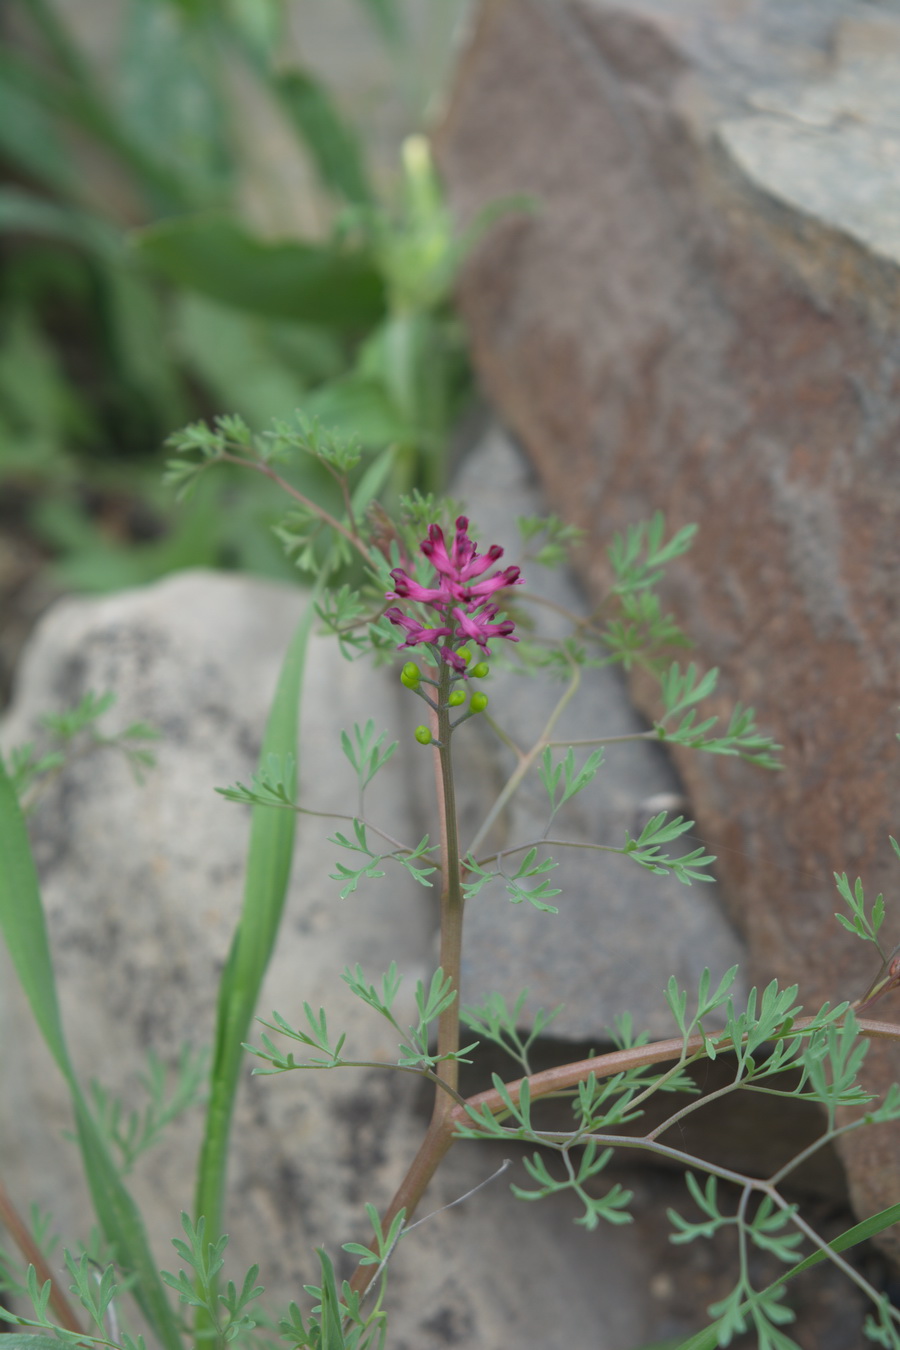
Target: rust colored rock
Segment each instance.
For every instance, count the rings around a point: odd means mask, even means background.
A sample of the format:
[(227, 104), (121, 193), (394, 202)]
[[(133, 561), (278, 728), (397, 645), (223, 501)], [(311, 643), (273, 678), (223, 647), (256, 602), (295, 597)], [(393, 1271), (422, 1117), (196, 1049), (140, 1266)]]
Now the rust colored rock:
[[(845, 871), (888, 899), (887, 946), (900, 939), (899, 870), (887, 837), (899, 833), (900, 552), (896, 533), (900, 506), (900, 196), (894, 167), (900, 148), (900, 18), (832, 0), (784, 5), (774, 0), (723, 7), (720, 0), (560, 0), (487, 0), (478, 13), (437, 148), (452, 202), (462, 221), (509, 194), (528, 194), (535, 209), (506, 216), (491, 232), (466, 267), (460, 295), (482, 381), (503, 417), (527, 448), (557, 509), (589, 532), (583, 574), (595, 597), (609, 580), (604, 548), (611, 532), (662, 508), (672, 529), (692, 520), (701, 525), (697, 546), (666, 575), (663, 599), (695, 641), (698, 663), (721, 668), (721, 710), (740, 700), (783, 745), (784, 772), (770, 775), (732, 760), (686, 753), (677, 757), (702, 834), (717, 853), (726, 901), (752, 946), (756, 978), (798, 982), (806, 1004), (859, 996), (878, 964), (838, 928), (832, 871)], [(879, 1136), (853, 1135), (844, 1155), (860, 1214), (900, 1200), (900, 1127), (880, 1127)], [(900, 1075), (900, 1053), (881, 1042), (872, 1056), (872, 1080), (879, 1088)], [(900, 1021), (900, 996), (877, 1013)], [(634, 694), (650, 712), (649, 691), (637, 685)]]

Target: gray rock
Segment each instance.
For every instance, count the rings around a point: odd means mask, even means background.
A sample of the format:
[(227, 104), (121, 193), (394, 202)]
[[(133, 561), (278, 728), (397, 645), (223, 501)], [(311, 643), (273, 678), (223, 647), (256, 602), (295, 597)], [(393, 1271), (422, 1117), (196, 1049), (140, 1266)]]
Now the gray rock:
[[(157, 767), (138, 788), (122, 762), (107, 752), (73, 763), (51, 790), (33, 819), (34, 848), (42, 879), (61, 997), (76, 1068), (135, 1101), (143, 1056), (149, 1047), (171, 1064), (182, 1042), (209, 1044), (217, 982), (240, 906), (249, 814), (214, 794), (214, 786), (249, 780), (283, 651), (303, 607), (305, 597), (288, 588), (214, 574), (192, 573), (103, 601), (69, 600), (57, 605), (33, 638), (19, 676), (19, 694), (3, 728), (5, 746), (31, 738), (38, 714), (72, 704), (87, 690), (115, 689), (119, 706), (108, 722), (148, 721), (162, 733)], [(276, 1288), (316, 1242), (357, 1220), (359, 1178), (348, 1175), (341, 1160), (359, 1149), (378, 1203), (388, 1197), (405, 1149), (415, 1147), (419, 1128), (401, 1111), (394, 1159), (377, 1145), (387, 1117), (412, 1100), (410, 1085), (381, 1075), (338, 1075), (309, 1084), (299, 1074), (276, 1080), (249, 1077), (249, 1060), (236, 1125), (230, 1220), (240, 1213), (270, 1234), (266, 1256)], [(259, 1011), (301, 1020), (303, 1000), (328, 1006), (333, 1026), (346, 1026), (361, 1058), (384, 1058), (392, 1050), (379, 1019), (352, 998), (338, 977), (345, 965), (359, 962), (375, 976), (394, 958), (411, 983), (426, 972), (434, 918), (420, 891), (397, 881), (374, 884), (374, 894), (341, 905), (331, 880), (336, 848), (325, 842), (335, 823), (308, 818), (299, 825), (293, 886)], [(339, 751), (340, 729), (358, 717), (389, 721), (393, 696), (386, 682), (340, 660), (331, 642), (312, 640), (304, 701), (302, 791), (319, 809), (342, 811), (353, 783)], [(35, 1156), (37, 1134), (53, 1140), (69, 1118), (65, 1094), (37, 1048), (25, 1054), (25, 1032), (2, 1043), (29, 1071), (3, 1127), (5, 1156)], [(197, 1121), (177, 1128), (174, 1147), (150, 1155), (134, 1180), (161, 1261), (190, 1201)], [(65, 1234), (83, 1233), (81, 1199), (62, 1202), (55, 1177), (40, 1169), (33, 1197), (52, 1207)], [(333, 1144), (316, 1162), (316, 1185), (304, 1173), (305, 1139), (323, 1137)], [(403, 776), (393, 775), (382, 788), (384, 810), (403, 812)], [(235, 1261), (250, 1264), (244, 1229), (234, 1224)], [(17, 1002), (6, 976), (4, 1001)]]
[[(719, 904), (715, 884), (684, 885), (673, 878), (656, 876), (617, 854), (553, 847), (542, 851), (559, 863), (548, 879), (562, 892), (550, 902), (560, 907), (557, 915), (541, 912), (526, 903), (511, 905), (502, 884), (492, 883), (468, 903), (465, 936), (464, 998), (477, 1000), (495, 988), (512, 1004), (523, 987), (530, 990), (528, 1009), (564, 1006), (552, 1026), (555, 1038), (595, 1042), (621, 1012), (631, 1011), (635, 1027), (658, 1037), (673, 1035), (673, 1023), (662, 993), (671, 975), (692, 992), (705, 966), (717, 977), (745, 958), (744, 948)], [(687, 815), (687, 803), (670, 762), (657, 745), (639, 741), (609, 747), (594, 781), (560, 811), (549, 837), (619, 847), (660, 809)], [(499, 541), (506, 549), (505, 561), (519, 558), (521, 547), (515, 518), (542, 513), (540, 496), (527, 466), (508, 435), (494, 427), (467, 460), (456, 489), (469, 504), (482, 546)], [(566, 753), (566, 741), (642, 733), (647, 727), (633, 709), (619, 671), (611, 667), (583, 670), (580, 687), (553, 730), (555, 761)], [(530, 749), (566, 684), (523, 676), (496, 664), (488, 684), (491, 713), (522, 750)], [(516, 762), (495, 737), (479, 736), (476, 722), (461, 729), (454, 740), (457, 768), (467, 788), (462, 801), (487, 809)], [(548, 799), (534, 767), (492, 836), (492, 850), (542, 838), (547, 827)], [(525, 590), (574, 613), (586, 613), (586, 602), (571, 575), (535, 564), (524, 566)], [(552, 609), (533, 606), (537, 634), (560, 636), (568, 627)], [(592, 751), (590, 746), (575, 751), (580, 765)], [(502, 660), (503, 642), (494, 643), (494, 656)], [(466, 767), (469, 753), (475, 756), (474, 772)], [(521, 853), (510, 860), (513, 872)]]
[[(71, 705), (90, 687), (119, 693), (110, 728), (141, 718), (162, 731), (157, 767), (138, 788), (115, 755), (98, 754), (71, 765), (45, 796), (32, 824), (67, 1034), (76, 1068), (140, 1107), (137, 1078), (149, 1048), (171, 1065), (183, 1040), (199, 1046), (210, 1040), (216, 984), (240, 903), (247, 822), (244, 810), (218, 798), (213, 786), (249, 779), (283, 650), (303, 607), (303, 597), (286, 587), (237, 577), (192, 572), (112, 599), (62, 601), (46, 617), (29, 645), (1, 740), (6, 748), (34, 736), (38, 714)], [(452, 1343), (497, 1347), (531, 1336), (554, 1345), (562, 1322), (573, 1350), (615, 1350), (643, 1339), (648, 1323), (641, 1296), (646, 1276), (640, 1231), (603, 1230), (586, 1239), (566, 1202), (522, 1210), (503, 1180), (405, 1239), (394, 1260), (392, 1346), (431, 1350)], [(256, 1260), (273, 1305), (283, 1305), (316, 1277), (315, 1244), (365, 1238), (362, 1202), (384, 1206), (417, 1148), (424, 1126), (415, 1080), (382, 1070), (244, 1079), (236, 1114), (226, 1225), (231, 1237), (229, 1273), (239, 1276)], [(349, 1030), (348, 1046), (362, 1058), (390, 1058), (395, 1046), (380, 1019), (350, 997), (337, 976), (357, 960), (374, 977), (396, 958), (410, 989), (432, 960), (435, 916), (432, 894), (393, 876), (341, 902), (336, 895), (331, 821), (302, 820), (290, 898), (260, 1007), (299, 1021), (303, 999), (328, 1008), (330, 1025)], [(65, 1092), (41, 1045), (4, 954), (0, 971), (0, 1074), (17, 1089), (0, 1097), (0, 1157), (21, 1209), (34, 1200), (51, 1209), (67, 1244), (88, 1238), (89, 1210), (72, 1145), (59, 1140), (71, 1123)], [(341, 661), (331, 640), (313, 639), (302, 706), (302, 798), (319, 809), (345, 811), (353, 786), (336, 752), (340, 728), (371, 716), (393, 736), (405, 728), (394, 677)], [(168, 1244), (191, 1201), (200, 1120), (197, 1112), (170, 1128), (166, 1144), (139, 1162), (129, 1182), (145, 1216), (155, 1256), (164, 1269), (178, 1264)], [(490, 1176), (501, 1160), (489, 1145), (460, 1145), (424, 1200), (424, 1214), (457, 1198)], [(410, 782), (399, 757), (383, 774), (373, 808), (386, 823), (407, 812)], [(596, 1269), (607, 1271), (609, 1286), (598, 1293)], [(538, 1272), (523, 1285), (522, 1270)]]

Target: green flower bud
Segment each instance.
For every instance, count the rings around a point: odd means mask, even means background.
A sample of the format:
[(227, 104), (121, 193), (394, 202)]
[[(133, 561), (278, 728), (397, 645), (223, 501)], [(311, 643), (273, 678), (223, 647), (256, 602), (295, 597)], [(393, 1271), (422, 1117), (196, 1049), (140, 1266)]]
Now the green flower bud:
[(467, 665), (471, 661), (472, 655), (471, 651), (467, 647), (458, 648), (456, 655)]
[(473, 694), (470, 703), (470, 709), (472, 713), (479, 713), (485, 710), (488, 705), (489, 700), (487, 694), (480, 692)]
[(416, 729), (414, 734), (416, 741), (422, 745), (429, 745), (433, 739), (433, 735), (431, 729), (424, 725), (419, 725)]
[(465, 702), (466, 696), (465, 692), (460, 689), (452, 691), (448, 698), (448, 702), (449, 706), (454, 707), (460, 706)]
[(475, 665), (470, 672), (470, 675), (479, 678), (484, 678), (490, 673), (490, 668), (488, 664), (482, 661)]
[(401, 683), (409, 689), (416, 689), (420, 683), (421, 675), (420, 670), (414, 662), (407, 662), (403, 667), (400, 675)]

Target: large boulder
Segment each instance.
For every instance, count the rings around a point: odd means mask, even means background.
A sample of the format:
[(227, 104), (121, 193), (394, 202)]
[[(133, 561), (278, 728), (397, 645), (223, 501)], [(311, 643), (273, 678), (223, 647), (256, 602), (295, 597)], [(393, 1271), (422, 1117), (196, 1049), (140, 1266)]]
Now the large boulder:
[[(671, 1036), (674, 1024), (663, 994), (670, 976), (693, 991), (705, 966), (718, 978), (733, 965), (745, 965), (746, 951), (723, 908), (716, 884), (684, 885), (674, 878), (651, 874), (623, 856), (586, 849), (549, 846), (546, 851), (558, 865), (548, 879), (560, 890), (558, 915), (549, 915), (524, 904), (511, 908), (504, 888), (494, 882), (467, 905), (463, 974), (467, 999), (478, 1000), (496, 989), (512, 1004), (523, 987), (530, 991), (524, 1015), (562, 1005), (551, 1031), (555, 1040), (594, 1043), (627, 1010), (637, 1026), (653, 1037)], [(685, 814), (687, 807), (677, 775), (661, 748), (644, 740), (608, 746), (595, 780), (564, 808), (553, 827), (552, 837), (620, 849), (658, 809)], [(495, 425), (472, 451), (459, 476), (458, 491), (471, 504), (481, 540), (503, 544), (509, 559), (522, 559), (523, 546), (515, 520), (540, 513), (540, 500), (528, 468), (508, 434)], [(563, 758), (566, 741), (641, 734), (647, 726), (633, 707), (619, 669), (584, 669), (578, 686), (553, 727), (554, 759)], [(490, 684), (491, 711), (521, 750), (530, 751), (567, 683), (521, 677), (511, 657), (511, 669), (496, 660)], [(514, 755), (494, 737), (477, 736), (469, 725), (458, 738), (464, 826), (472, 835), (517, 765)], [(585, 597), (571, 574), (524, 562), (524, 589), (542, 600), (530, 613), (536, 635), (558, 640), (571, 633), (571, 624), (559, 613), (584, 614)], [(492, 850), (543, 838), (548, 824), (547, 795), (533, 769), (501, 817), (488, 841)], [(592, 747), (577, 747), (577, 763), (585, 761)], [(737, 999), (745, 992), (742, 976), (734, 988)]]
[[(40, 801), (31, 824), (66, 1029), (77, 1071), (124, 1096), (127, 1108), (139, 1107), (146, 1052), (151, 1049), (171, 1069), (184, 1042), (197, 1049), (211, 1043), (217, 985), (239, 912), (248, 834), (247, 809), (224, 801), (213, 788), (250, 780), (280, 662), (307, 598), (289, 587), (198, 571), (104, 600), (65, 600), (51, 611), (32, 638), (19, 673), (18, 695), (2, 729), (5, 748), (40, 736), (39, 715), (73, 705), (88, 691), (115, 690), (118, 701), (103, 729), (143, 720), (159, 730), (158, 763), (139, 787), (117, 754), (100, 750), (73, 761)], [(390, 1195), (405, 1148), (416, 1147), (419, 1125), (398, 1111), (398, 1158), (377, 1144), (398, 1103), (411, 1103), (410, 1087), (378, 1075), (335, 1075), (313, 1087), (298, 1074), (281, 1079), (249, 1078), (249, 1062), (237, 1113), (228, 1216), (236, 1265), (263, 1260), (271, 1286), (282, 1295), (307, 1265), (312, 1244), (358, 1221), (358, 1178), (341, 1163), (357, 1149), (369, 1159), (365, 1173), (382, 1201)], [(302, 1021), (302, 1001), (328, 1006), (335, 1024), (344, 1018), (364, 1058), (390, 1054), (386, 1030), (345, 992), (339, 972), (358, 961), (375, 975), (394, 958), (411, 983), (427, 972), (433, 923), (427, 904), (397, 881), (367, 907), (356, 906), (350, 933), (330, 879), (335, 848), (324, 841), (333, 822), (300, 821), (293, 886), (259, 1011)], [(2, 1108), (3, 1155), (28, 1189), (20, 1197), (49, 1207), (67, 1242), (87, 1236), (73, 1145), (60, 1148), (59, 1134), (70, 1122), (67, 1095), (24, 1009), (4, 953), (2, 1079), (20, 1084)], [(310, 652), (303, 729), (303, 796), (323, 810), (342, 810), (350, 782), (338, 750), (341, 725), (369, 715), (385, 722), (392, 707), (391, 690), (338, 658), (333, 645), (318, 639)], [(178, 1235), (180, 1210), (191, 1208), (199, 1112), (173, 1126), (169, 1143), (140, 1161), (133, 1180), (161, 1265), (173, 1259), (167, 1239)], [(332, 1142), (316, 1161), (317, 1185), (304, 1178), (303, 1154), (316, 1136)], [(406, 789), (398, 776), (383, 789), (390, 808), (403, 811)]]
[[(721, 710), (740, 699), (783, 744), (784, 770), (776, 776), (711, 756), (677, 756), (702, 835), (717, 855), (726, 903), (750, 944), (756, 974), (799, 983), (805, 1001), (858, 997), (874, 971), (870, 951), (836, 928), (832, 871), (863, 875), (868, 893), (895, 894), (897, 872), (887, 835), (896, 831), (900, 762), (895, 737), (900, 643), (897, 444), (900, 421), (900, 365), (895, 328), (900, 276), (896, 163), (900, 124), (900, 15), (843, 0), (791, 4), (762, 0), (724, 9), (718, 0), (484, 0), (459, 68), (438, 151), (453, 204), (463, 222), (509, 194), (527, 194), (533, 209), (506, 215), (469, 260), (459, 292), (481, 377), (498, 410), (532, 455), (551, 503), (590, 534), (585, 583), (597, 595), (608, 578), (604, 549), (610, 531), (662, 507), (672, 528), (699, 521), (698, 545), (665, 577), (663, 597), (696, 642), (695, 660), (721, 669)], [(879, 1208), (900, 1195), (899, 1129), (884, 1127), (876, 1144), (858, 1132), (842, 1145), (860, 1214)], [(900, 1076), (900, 1053), (882, 1041), (869, 1052), (870, 1080), (877, 1088)], [(888, 905), (887, 947), (900, 938), (900, 910)], [(651, 693), (638, 682), (635, 695), (651, 711)]]

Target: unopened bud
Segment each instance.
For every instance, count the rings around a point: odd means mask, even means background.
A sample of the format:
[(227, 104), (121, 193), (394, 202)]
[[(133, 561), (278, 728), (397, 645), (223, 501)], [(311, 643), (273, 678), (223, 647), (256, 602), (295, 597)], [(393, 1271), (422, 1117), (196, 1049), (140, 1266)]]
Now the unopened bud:
[(485, 710), (488, 705), (489, 700), (487, 694), (480, 692), (473, 694), (470, 703), (470, 709), (472, 713), (479, 713)]
[(420, 725), (415, 730), (415, 739), (422, 745), (429, 745), (433, 739), (433, 735), (430, 728), (424, 725)]
[(488, 664), (482, 661), (476, 664), (469, 673), (476, 678), (484, 678), (490, 673), (490, 668)]
[(412, 662), (408, 662), (403, 666), (400, 677), (402, 684), (409, 689), (416, 689), (420, 683), (421, 675), (420, 671), (417, 665)]

